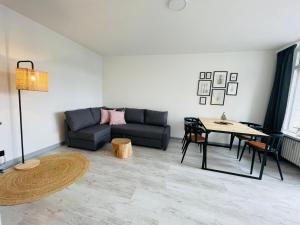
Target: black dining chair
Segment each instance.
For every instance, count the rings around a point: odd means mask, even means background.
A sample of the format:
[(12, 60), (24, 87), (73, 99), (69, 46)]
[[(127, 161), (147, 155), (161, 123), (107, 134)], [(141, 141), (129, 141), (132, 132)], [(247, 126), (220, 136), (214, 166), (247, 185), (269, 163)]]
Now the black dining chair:
[(283, 181), (283, 177), (280, 165), (279, 158), (279, 152), (282, 146), (283, 140), (284, 135), (280, 132), (277, 133), (271, 133), (270, 132), (269, 137), (265, 137), (260, 140), (260, 141), (256, 140), (252, 140), (246, 141), (242, 152), (239, 160), (241, 160), (246, 147), (247, 146), (251, 147), (253, 150), (252, 160), (251, 165), (250, 174), (252, 174), (254, 165), (255, 157), (256, 152), (265, 154), (264, 155), (263, 163), (266, 165), (267, 158), (267, 154), (271, 154), (274, 158), (277, 164), (277, 165), (281, 179)]
[(184, 147), (186, 143), (189, 131), (188, 129), (188, 125), (193, 124), (197, 125), (201, 122), (200, 121), (198, 118), (192, 117), (185, 117), (184, 120), (184, 135), (182, 139), (182, 152), (183, 154)]
[(200, 149), (200, 153), (202, 153), (202, 151), (203, 145), (205, 141), (205, 137), (201, 136), (205, 133), (205, 130), (199, 120), (198, 123), (190, 123), (186, 125), (187, 131), (187, 133), (184, 147), (183, 148), (183, 155), (181, 160), (181, 164), (182, 163), (184, 159), (188, 148), (190, 143), (195, 143), (199, 145)]
[[(239, 158), (239, 157), (241, 145), (242, 140), (243, 141), (253, 140), (256, 138), (249, 135), (237, 134), (235, 134), (232, 141), (233, 143), (233, 141), (235, 137), (238, 138), (238, 142), (237, 159)], [(262, 128), (263, 127), (259, 124), (254, 123), (250, 122), (240, 122), (240, 123), (245, 125), (249, 127), (257, 130), (261, 130)], [(249, 154), (250, 152), (250, 147), (249, 149)], [(231, 144), (232, 147), (232, 143)], [(259, 156), (260, 158), (260, 155)]]

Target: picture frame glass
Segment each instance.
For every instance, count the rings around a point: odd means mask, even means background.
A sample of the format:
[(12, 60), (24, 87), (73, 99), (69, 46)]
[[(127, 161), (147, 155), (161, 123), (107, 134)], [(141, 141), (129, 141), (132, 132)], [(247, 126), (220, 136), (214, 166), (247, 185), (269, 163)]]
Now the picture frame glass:
[(223, 89), (213, 89), (212, 92), (211, 101), (211, 105), (224, 105), (225, 97), (225, 90)]
[(210, 72), (206, 72), (206, 79), (211, 79), (212, 75), (212, 73)]
[(237, 81), (238, 77), (238, 73), (231, 73), (230, 76), (230, 81)]
[(199, 80), (198, 83), (198, 88), (197, 95), (200, 96), (210, 96), (211, 92), (211, 88), (212, 82), (209, 80)]
[(205, 72), (200, 72), (200, 79), (205, 79)]
[(213, 83), (213, 87), (216, 88), (224, 88), (226, 87), (227, 77), (228, 72), (226, 71), (216, 71), (214, 72)]
[(227, 91), (227, 95), (237, 95), (238, 83), (233, 82), (229, 82), (228, 84)]
[(206, 97), (200, 97), (200, 99), (199, 104), (202, 105), (206, 105)]

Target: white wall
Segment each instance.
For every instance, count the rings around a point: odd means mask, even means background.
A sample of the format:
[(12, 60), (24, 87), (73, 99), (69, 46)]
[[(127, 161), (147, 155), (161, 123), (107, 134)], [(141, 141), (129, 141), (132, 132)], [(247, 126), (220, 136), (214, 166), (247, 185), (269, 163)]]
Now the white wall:
[(5, 149), (7, 153), (7, 159), (9, 160), (20, 156), (21, 151), (20, 146), (19, 123), (18, 104), (17, 92), (15, 89), (15, 74), (16, 62), (19, 60), (31, 60), (35, 63), (35, 68), (49, 72), (49, 93), (22, 91), (24, 138), (25, 151), (27, 154), (46, 147), (59, 143), (64, 140), (63, 133), (63, 113), (65, 110), (102, 105), (102, 57), (64, 37), (0, 5), (0, 120), (3, 124), (0, 128), (0, 149)]
[[(226, 112), (229, 119), (240, 121), (251, 121), (261, 123), (264, 118), (272, 86), (275, 63), (275, 52), (237, 52), (235, 53), (192, 54), (182, 55), (155, 55), (133, 56), (116, 56), (104, 57), (104, 104), (108, 106), (122, 106), (153, 109), (158, 110), (165, 110), (169, 111), (169, 123), (172, 127), (171, 135), (174, 137), (182, 137), (183, 133), (183, 118), (187, 116), (198, 116), (205, 117), (220, 118), (222, 112)], [(226, 96), (225, 102), (224, 106), (199, 105), (199, 98), (196, 94), (197, 90), (197, 84), (200, 71), (215, 71), (217, 70), (224, 70), (232, 72), (238, 72), (239, 89), (237, 96)]]

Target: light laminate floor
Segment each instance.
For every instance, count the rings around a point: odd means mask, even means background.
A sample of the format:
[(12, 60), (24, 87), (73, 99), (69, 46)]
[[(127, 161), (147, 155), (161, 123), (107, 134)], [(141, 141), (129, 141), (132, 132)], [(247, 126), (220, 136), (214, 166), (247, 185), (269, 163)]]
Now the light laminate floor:
[[(106, 146), (101, 150), (92, 152), (64, 147), (59, 148), (56, 152), (75, 151), (80, 151), (90, 159), (91, 163), (89, 171), (80, 181), (64, 190), (44, 199), (33, 203), (10, 207), (0, 207), (3, 225), (157, 225), (199, 225), (203, 224), (216, 225), (300, 225), (300, 169), (283, 162), (282, 166), (285, 181), (280, 181), (275, 161), (269, 160), (262, 181), (249, 179), (206, 171), (200, 169), (202, 157), (197, 146), (193, 145), (189, 149), (184, 163), (180, 165), (181, 153), (180, 149), (181, 143), (177, 140), (172, 140), (167, 151), (134, 146), (134, 154), (132, 158), (127, 160), (121, 160), (112, 156), (110, 144)], [(236, 154), (235, 150), (230, 151), (226, 149), (210, 147), (208, 155), (208, 165), (220, 169), (230, 169), (234, 172), (249, 173), (250, 163), (250, 156), (247, 152), (241, 163), (235, 159)], [(255, 174), (259, 171), (260, 162), (256, 161)]]

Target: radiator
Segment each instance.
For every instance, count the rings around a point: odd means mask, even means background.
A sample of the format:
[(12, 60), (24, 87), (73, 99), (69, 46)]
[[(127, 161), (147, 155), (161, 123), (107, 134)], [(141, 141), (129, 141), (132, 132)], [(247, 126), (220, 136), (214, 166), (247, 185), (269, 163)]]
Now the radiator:
[(298, 140), (287, 137), (284, 137), (282, 150), (281, 152), (281, 156), (285, 159), (299, 167), (300, 167), (300, 141)]

